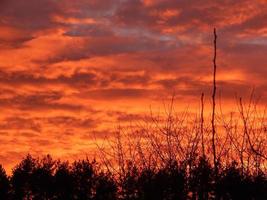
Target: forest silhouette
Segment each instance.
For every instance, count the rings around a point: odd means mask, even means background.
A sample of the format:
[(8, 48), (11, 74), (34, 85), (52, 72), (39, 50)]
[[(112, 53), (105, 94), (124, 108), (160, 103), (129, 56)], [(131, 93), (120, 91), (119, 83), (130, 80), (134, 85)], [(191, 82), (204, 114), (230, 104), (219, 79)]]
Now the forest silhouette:
[(204, 118), (204, 94), (201, 95), (201, 113), (190, 121), (189, 112), (177, 115), (174, 111), (174, 98), (171, 99), (171, 103), (165, 107), (165, 117), (151, 114), (149, 120), (145, 120), (133, 129), (127, 129), (119, 128), (113, 138), (107, 137), (105, 145), (101, 145), (96, 142), (99, 154), (96, 160), (83, 159), (72, 162), (55, 160), (49, 155), (41, 158), (34, 158), (30, 154), (23, 158), (21, 162), (14, 167), (9, 177), (4, 169), (0, 164), (0, 200), (113, 200), (117, 199), (126, 200), (206, 200), (210, 199), (219, 200), (267, 200), (266, 145), (265, 111), (262, 116), (257, 109), (257, 102), (253, 102), (253, 93), (247, 106), (243, 103), (243, 99), (239, 97), (237, 110), (226, 117), (222, 112), (218, 114), (216, 110), (216, 30), (214, 29), (214, 63), (212, 105), (212, 115), (210, 119)]
[(218, 173), (215, 177), (215, 171), (206, 158), (201, 157), (191, 160), (190, 169), (188, 167), (188, 163), (172, 160), (168, 161), (165, 165), (159, 168), (152, 167), (145, 169), (141, 169), (129, 162), (123, 174), (118, 177), (109, 172), (101, 170), (101, 166), (94, 161), (90, 162), (88, 159), (76, 161), (71, 164), (54, 160), (49, 155), (40, 159), (35, 159), (31, 155), (27, 155), (13, 170), (11, 176), (7, 176), (4, 169), (0, 166), (0, 199), (7, 200), (20, 200), (24, 199), (45, 200), (111, 200), (119, 199), (126, 200), (140, 200), (145, 199), (158, 200), (169, 199), (167, 200), (188, 199), (234, 199), (238, 200), (255, 199), (267, 200), (267, 184), (266, 175), (262, 172), (251, 174), (243, 171), (234, 161), (226, 167), (219, 167)]

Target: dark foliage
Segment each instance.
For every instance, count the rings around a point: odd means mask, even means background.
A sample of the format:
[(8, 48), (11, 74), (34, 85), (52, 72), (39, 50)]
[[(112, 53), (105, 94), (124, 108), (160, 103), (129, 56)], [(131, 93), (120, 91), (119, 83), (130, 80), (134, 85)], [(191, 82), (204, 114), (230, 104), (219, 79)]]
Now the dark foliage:
[(77, 161), (70, 165), (68, 162), (54, 161), (49, 155), (42, 159), (36, 159), (28, 155), (14, 168), (10, 177), (7, 176), (2, 166), (0, 166), (0, 200), (20, 200), (24, 199), (43, 200), (111, 200), (119, 199), (126, 200), (158, 200), (195, 199), (204, 200), (208, 199), (237, 200), (267, 200), (267, 176), (262, 172), (252, 174), (242, 171), (234, 161), (229, 167), (219, 167), (219, 173), (215, 176), (214, 169), (206, 158), (200, 158), (194, 161), (189, 165), (179, 164), (175, 161), (168, 161), (164, 166), (157, 168), (147, 168), (141, 169), (129, 162), (123, 174), (114, 175), (110, 172), (101, 171), (101, 166), (94, 161), (84, 160)]
[(261, 173), (254, 175), (247, 174), (242, 172), (243, 171), (239, 168), (238, 168), (236, 163), (232, 163), (232, 165), (227, 168), (221, 173), (220, 178), (217, 183), (217, 195), (223, 199), (241, 199), (245, 200), (256, 199), (267, 199), (267, 176), (262, 173)]
[(56, 170), (54, 176), (54, 186), (56, 194), (55, 197), (56, 200), (69, 200), (73, 199), (74, 189), (74, 179), (72, 175), (71, 174), (70, 167), (68, 163), (64, 162), (65, 163), (57, 163)]
[(9, 180), (3, 167), (2, 166), (1, 164), (0, 166), (0, 199), (8, 199), (10, 189), (9, 186), (10, 188)]

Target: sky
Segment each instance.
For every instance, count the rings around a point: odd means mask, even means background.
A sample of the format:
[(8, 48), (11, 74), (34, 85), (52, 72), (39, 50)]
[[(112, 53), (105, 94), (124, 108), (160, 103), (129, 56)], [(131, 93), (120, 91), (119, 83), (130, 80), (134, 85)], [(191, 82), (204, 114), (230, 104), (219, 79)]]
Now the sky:
[(0, 0), (0, 146), (0, 162), (9, 169), (26, 154), (41, 155), (49, 153), (58, 158), (69, 159), (92, 154), (94, 146), (93, 138), (102, 138), (110, 134), (121, 124), (143, 119), (151, 109), (156, 111), (163, 102), (175, 93), (177, 110), (182, 110), (188, 107), (196, 109), (201, 93), (205, 92), (205, 101), (209, 106), (211, 90), (213, 47), (213, 28), (217, 27), (218, 43), (218, 93), (223, 102), (229, 106), (236, 97), (244, 97), (253, 90), (261, 99), (262, 105), (267, 99), (267, 0), (261, 0), (135, 0)]

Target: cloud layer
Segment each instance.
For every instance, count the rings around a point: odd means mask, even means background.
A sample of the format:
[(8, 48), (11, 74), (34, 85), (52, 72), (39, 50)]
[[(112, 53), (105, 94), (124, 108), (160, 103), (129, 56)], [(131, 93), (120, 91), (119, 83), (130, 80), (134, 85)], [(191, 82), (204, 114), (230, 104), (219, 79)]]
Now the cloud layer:
[(111, 127), (115, 127), (118, 121), (122, 123), (132, 120), (142, 119), (151, 104), (159, 104), (163, 98), (172, 95), (174, 91), (180, 101), (179, 105), (197, 102), (201, 91), (210, 94), (213, 46), (213, 26), (218, 28), (218, 85), (222, 99), (229, 101), (235, 97), (247, 94), (254, 88), (264, 101), (267, 100), (266, 88), (267, 60), (267, 2), (263, 0), (250, 1), (246, 0), (205, 1), (182, 0), (178, 1), (166, 0), (61, 0), (1, 0), (0, 7), (0, 103), (1, 108), (0, 137), (4, 144), (0, 153), (0, 161), (9, 166), (26, 153), (30, 151), (37, 154), (51, 153), (59, 157), (68, 158), (79, 155), (84, 155), (92, 145), (91, 137), (109, 135)]

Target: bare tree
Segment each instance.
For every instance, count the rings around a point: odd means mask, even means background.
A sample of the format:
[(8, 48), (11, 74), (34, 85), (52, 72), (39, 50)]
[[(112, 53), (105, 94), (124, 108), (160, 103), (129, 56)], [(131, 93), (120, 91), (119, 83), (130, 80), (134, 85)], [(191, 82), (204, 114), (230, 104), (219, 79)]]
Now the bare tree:
[(212, 142), (213, 160), (215, 169), (217, 172), (217, 166), (216, 149), (215, 143), (216, 131), (215, 119), (216, 103), (216, 75), (217, 67), (216, 63), (217, 51), (217, 39), (216, 28), (214, 28), (214, 50), (213, 67), (213, 85), (212, 102), (212, 118), (211, 122), (212, 126)]
[(201, 114), (200, 119), (201, 117), (200, 122), (200, 126), (201, 136), (202, 150), (202, 154), (203, 158), (205, 155), (205, 151), (204, 136), (204, 132), (203, 128), (204, 124), (204, 93), (202, 93), (201, 96), (201, 112), (200, 116)]

